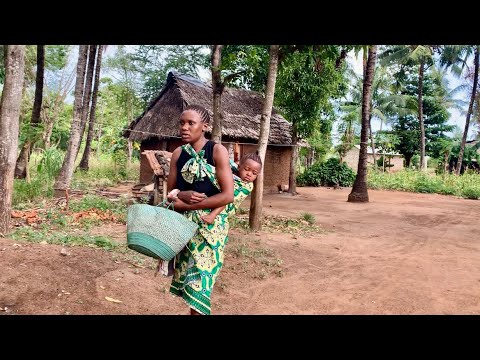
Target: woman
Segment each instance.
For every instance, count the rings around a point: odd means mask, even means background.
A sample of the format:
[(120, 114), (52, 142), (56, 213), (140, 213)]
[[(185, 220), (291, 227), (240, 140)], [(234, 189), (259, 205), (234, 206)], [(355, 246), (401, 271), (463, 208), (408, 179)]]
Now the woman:
[[(212, 225), (204, 223), (194, 210), (209, 210), (229, 204), (234, 200), (234, 191), (233, 178), (227, 149), (223, 146), (205, 138), (205, 132), (208, 127), (210, 117), (206, 109), (197, 105), (192, 105), (185, 108), (180, 117), (179, 125), (182, 139), (186, 144), (173, 150), (167, 186), (169, 192), (175, 188), (180, 190), (173, 201), (175, 210), (183, 212), (185, 216), (199, 225), (199, 230), (186, 246), (176, 257), (175, 270), (170, 289), (172, 294), (182, 297), (191, 309), (191, 315), (206, 314), (211, 314), (211, 306), (210, 299), (213, 286), (223, 264), (224, 256), (224, 250), (228, 237), (229, 226), (226, 214), (219, 214)], [(214, 175), (206, 171), (206, 167), (202, 165), (205, 161), (216, 168)], [(219, 187), (214, 185), (215, 181)], [(213, 175), (214, 179), (210, 180)]]

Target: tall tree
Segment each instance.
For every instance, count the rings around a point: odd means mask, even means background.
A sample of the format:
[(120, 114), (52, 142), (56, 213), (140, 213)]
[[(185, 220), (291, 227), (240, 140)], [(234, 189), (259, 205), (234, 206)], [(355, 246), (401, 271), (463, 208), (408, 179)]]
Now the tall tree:
[(477, 94), (479, 67), (479, 55), (480, 47), (477, 45), (474, 46), (470, 45), (465, 45), (461, 46), (458, 45), (454, 46), (446, 46), (440, 58), (441, 64), (451, 68), (455, 75), (461, 75), (464, 68), (467, 68), (467, 60), (473, 51), (474, 57), (473, 86), (472, 87), (469, 106), (467, 111), (464, 131), (460, 147), (455, 173), (459, 175), (461, 170), (466, 141), (470, 124), (470, 119), (473, 112), (475, 101)]
[(278, 82), (276, 91), (277, 95), (275, 102), (277, 108), (292, 124), (292, 154), (290, 162), (289, 185), (289, 193), (296, 195), (296, 172), (298, 156), (298, 139), (306, 138), (318, 130), (323, 122), (333, 122), (334, 113), (331, 99), (339, 97), (345, 88), (342, 64), (344, 49), (337, 46), (322, 46), (289, 47), (290, 52), (283, 50), (283, 58), (279, 67)]
[(30, 123), (32, 132), (25, 140), (16, 163), (15, 173), (15, 177), (22, 179), (26, 178), (29, 179), (28, 172), (28, 163), (30, 158), (32, 142), (33, 143), (37, 134), (39, 125), (41, 122), (41, 113), (43, 94), (45, 63), (45, 45), (37, 45), (37, 66), (35, 90), (35, 95), (31, 119)]
[(75, 158), (79, 148), (80, 144), (82, 125), (82, 118), (83, 102), (84, 88), (85, 72), (88, 54), (88, 45), (80, 45), (77, 64), (76, 79), (74, 95), (74, 111), (66, 154), (59, 175), (56, 177), (54, 186), (55, 196), (60, 197), (65, 195), (65, 191), (69, 188), (73, 174)]
[[(82, 112), (81, 124), (80, 135), (80, 143), (81, 145), (86, 126), (89, 113), (91, 100), (93, 79), (97, 50), (97, 45), (89, 45), (89, 50), (87, 70), (85, 85), (83, 96), (82, 107), (83, 105)], [(78, 152), (80, 148), (80, 144), (76, 151), (75, 159), (77, 158)]]
[(377, 46), (375, 45), (371, 45), (368, 50), (367, 68), (364, 76), (363, 87), (362, 112), (362, 124), (360, 148), (359, 160), (358, 165), (356, 178), (352, 188), (352, 190), (348, 197), (349, 202), (369, 202), (367, 183), (367, 157), (368, 135), (369, 120), (370, 116), (371, 93), (372, 83), (374, 78)]
[(4, 64), (5, 74), (3, 90), (0, 105), (0, 133), (2, 137), (2, 141), (0, 141), (0, 234), (8, 234), (10, 227), (11, 209), (15, 166), (18, 149), (19, 117), (24, 79), (25, 53), (25, 45), (4, 45)]
[[(447, 124), (449, 117), (448, 108), (460, 108), (456, 101), (453, 97), (457, 89), (449, 91), (445, 75), (432, 68), (432, 71), (427, 72), (423, 80), (423, 92), (422, 101), (426, 142), (425, 153), (432, 157), (436, 157), (440, 156), (439, 140), (447, 137), (446, 133), (451, 131), (453, 127)], [(389, 120), (392, 125), (392, 132), (399, 138), (399, 143), (395, 145), (396, 150), (403, 154), (405, 158), (406, 167), (410, 166), (413, 155), (418, 154), (420, 150), (419, 140), (420, 128), (418, 118), (412, 110), (414, 104), (415, 110), (417, 106), (412, 100), (417, 99), (418, 89), (418, 74), (417, 69), (412, 68), (406, 69), (401, 73), (395, 73), (394, 77), (399, 85), (396, 91), (402, 96), (406, 98), (406, 107), (411, 109), (409, 113), (406, 108), (404, 111), (390, 114)]]
[(223, 123), (223, 115), (221, 99), (225, 87), (232, 81), (244, 73), (244, 70), (228, 74), (222, 78), (222, 68), (228, 71), (235, 67), (235, 61), (232, 62), (231, 55), (235, 54), (235, 49), (229, 49), (228, 55), (226, 63), (222, 67), (222, 52), (224, 48), (224, 45), (212, 45), (211, 52), (211, 65), (212, 81), (213, 103), (213, 117), (212, 140), (216, 142), (221, 142)]
[[(267, 148), (270, 129), (270, 121), (272, 110), (275, 91), (275, 86), (276, 82), (278, 65), (279, 45), (270, 45), (270, 55), (268, 75), (266, 87), (265, 96), (261, 117), (259, 141), (258, 146), (258, 152), (263, 164), (264, 162)], [(262, 226), (263, 187), (264, 173), (264, 166), (262, 169), (255, 182), (255, 185), (252, 193), (249, 218), (249, 224), (251, 229), (256, 230), (261, 230)]]
[[(415, 99), (410, 95), (402, 93), (397, 94), (387, 70), (385, 67), (378, 67), (375, 72), (375, 76), (372, 84), (371, 97), (369, 127), (369, 135), (373, 152), (374, 167), (376, 167), (375, 144), (373, 132), (371, 127), (372, 119), (376, 119), (380, 121), (380, 127), (379, 131), (381, 132), (384, 123), (388, 123), (394, 116), (403, 116), (409, 114), (415, 114), (416, 110)], [(340, 108), (341, 112), (345, 114), (345, 120), (349, 123), (356, 118), (359, 124), (361, 123), (363, 90), (363, 79), (365, 75), (365, 70), (361, 79), (354, 72), (351, 76), (354, 82), (352, 87), (349, 93), (350, 99), (341, 103)]]
[(418, 65), (418, 94), (417, 98), (418, 102), (418, 117), (420, 129), (420, 170), (426, 170), (425, 149), (425, 131), (423, 113), (423, 81), (425, 72), (433, 63), (433, 47), (429, 45), (397, 45), (388, 49), (381, 55), (383, 64), (387, 64), (393, 62), (399, 63), (405, 66)]
[(89, 160), (91, 149), (91, 143), (93, 138), (94, 132), (94, 128), (96, 116), (96, 107), (98, 95), (98, 91), (100, 79), (101, 64), (102, 58), (103, 46), (99, 44), (98, 48), (98, 52), (96, 60), (95, 76), (90, 112), (89, 111), (88, 133), (85, 146), (84, 152), (80, 163), (79, 168), (83, 170), (89, 170)]
[(213, 101), (213, 117), (212, 140), (218, 143), (221, 143), (222, 134), (223, 112), (222, 114), (221, 98), (224, 88), (224, 84), (221, 78), (221, 54), (223, 45), (212, 45), (211, 60), (212, 85)]

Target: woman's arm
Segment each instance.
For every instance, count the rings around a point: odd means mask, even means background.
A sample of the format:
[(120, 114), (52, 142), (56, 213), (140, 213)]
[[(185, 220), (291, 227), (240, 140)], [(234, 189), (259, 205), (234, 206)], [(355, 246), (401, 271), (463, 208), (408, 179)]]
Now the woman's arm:
[(169, 173), (167, 181), (167, 192), (169, 192), (176, 188), (177, 178), (177, 163), (182, 150), (181, 147), (178, 147), (173, 151), (172, 156), (170, 162), (170, 166)]
[[(177, 147), (172, 154), (170, 165), (169, 175), (167, 181), (167, 192), (169, 192), (176, 188), (177, 184), (177, 163), (179, 158), (182, 151), (182, 147)], [(183, 191), (179, 192), (177, 196), (184, 202), (188, 204), (199, 202), (204, 200), (206, 194), (196, 192), (191, 190), (189, 191)]]
[[(216, 144), (214, 148), (213, 155), (216, 167), (216, 176), (220, 186), (221, 192), (210, 197), (206, 198), (199, 202), (188, 204), (179, 196), (180, 201), (175, 201), (174, 205), (176, 210), (182, 211), (204, 209), (212, 209), (224, 206), (234, 201), (234, 188), (232, 171), (230, 167), (228, 151), (222, 144)], [(172, 159), (173, 161), (173, 154)]]

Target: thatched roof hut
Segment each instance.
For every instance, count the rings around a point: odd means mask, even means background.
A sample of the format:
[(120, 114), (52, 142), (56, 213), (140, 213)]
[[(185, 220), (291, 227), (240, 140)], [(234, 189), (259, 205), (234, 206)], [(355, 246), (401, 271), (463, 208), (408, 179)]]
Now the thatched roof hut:
[[(165, 150), (171, 152), (182, 143), (179, 133), (178, 121), (181, 113), (186, 106), (196, 104), (205, 107), (213, 119), (212, 104), (212, 87), (192, 77), (170, 72), (165, 86), (144, 112), (130, 124), (124, 135), (131, 140), (141, 142), (141, 151), (152, 150)], [(226, 146), (232, 158), (236, 160), (246, 153), (255, 151), (258, 143), (260, 128), (260, 120), (264, 99), (261, 93), (242, 89), (225, 88), (222, 97), (223, 122), (222, 135), (222, 144)], [(279, 185), (288, 184), (289, 167), (292, 149), (291, 138), (291, 124), (273, 109), (270, 124), (270, 133), (264, 167), (264, 190), (269, 191), (275, 191)], [(151, 180), (153, 171), (142, 153), (140, 169), (140, 181), (148, 184)], [(211, 123), (206, 135), (211, 136)]]
[[(213, 120), (212, 89), (211, 84), (206, 84), (192, 77), (169, 72), (166, 84), (159, 94), (139, 117), (130, 124), (124, 135), (134, 141), (143, 141), (153, 137), (161, 139), (168, 137), (179, 137), (178, 120), (180, 114), (186, 106), (193, 104), (201, 105), (207, 109)], [(263, 95), (257, 92), (241, 89), (225, 88), (222, 97), (222, 106), (224, 118), (222, 136), (239, 142), (258, 143), (261, 113), (263, 105)], [(273, 109), (271, 119), (269, 143), (273, 145), (291, 145), (291, 124)], [(207, 132), (211, 132), (211, 125)]]

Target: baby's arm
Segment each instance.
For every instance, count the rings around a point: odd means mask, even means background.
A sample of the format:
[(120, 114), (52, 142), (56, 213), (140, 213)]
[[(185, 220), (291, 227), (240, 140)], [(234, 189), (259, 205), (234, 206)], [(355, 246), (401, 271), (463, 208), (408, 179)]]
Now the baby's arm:
[(203, 221), (209, 224), (213, 224), (217, 215), (225, 209), (225, 206), (224, 206), (213, 209), (208, 215), (204, 215), (201, 217)]

